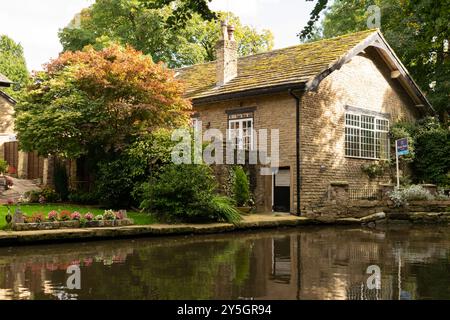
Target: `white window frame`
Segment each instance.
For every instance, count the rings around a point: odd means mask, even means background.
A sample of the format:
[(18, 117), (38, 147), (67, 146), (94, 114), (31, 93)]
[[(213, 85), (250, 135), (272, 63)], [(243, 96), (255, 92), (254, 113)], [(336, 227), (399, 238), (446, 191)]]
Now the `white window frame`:
[[(369, 114), (355, 112), (351, 112), (347, 111), (344, 116), (344, 128), (345, 126), (344, 134), (345, 138), (344, 153), (346, 158), (368, 159), (371, 160), (388, 160), (390, 157), (390, 136), (389, 138), (390, 123), (389, 119)], [(347, 128), (355, 129), (359, 131), (359, 156), (353, 155), (347, 155)], [(363, 149), (362, 148), (362, 131), (369, 131), (373, 133), (373, 142), (374, 149), (373, 151), (374, 157), (370, 157), (362, 156)], [(385, 159), (383, 158), (380, 150), (380, 157), (377, 157), (377, 140), (379, 140), (380, 144), (379, 146), (381, 151), (381, 139), (377, 138), (379, 133), (383, 133), (387, 135), (387, 150)], [(373, 118), (373, 129), (367, 129), (362, 126), (362, 117), (368, 117)], [(347, 124), (347, 115), (357, 116), (359, 120), (359, 126), (351, 125)], [(377, 121), (387, 121), (387, 130), (382, 130), (378, 129)]]
[(245, 118), (231, 119), (228, 120), (228, 139), (231, 141), (235, 140), (233, 136), (236, 129), (231, 129), (233, 123), (234, 124), (239, 124), (238, 133), (238, 142), (237, 146), (234, 146), (239, 150), (246, 150), (245, 146), (244, 145), (244, 134), (243, 125), (246, 121), (251, 123), (251, 127), (249, 131), (248, 130), (250, 137), (250, 142), (249, 151), (254, 150), (254, 118), (248, 117)]

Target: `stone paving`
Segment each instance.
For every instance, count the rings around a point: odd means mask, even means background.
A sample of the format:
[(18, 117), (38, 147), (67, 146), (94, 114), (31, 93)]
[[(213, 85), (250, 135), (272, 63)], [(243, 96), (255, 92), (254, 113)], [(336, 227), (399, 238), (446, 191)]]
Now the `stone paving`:
[(10, 199), (14, 201), (17, 201), (21, 196), (27, 192), (35, 190), (40, 190), (40, 188), (36, 183), (36, 182), (32, 180), (28, 180), (18, 179), (10, 177), (13, 181), (13, 185), (9, 190), (3, 191), (0, 195), (0, 204), (5, 204)]

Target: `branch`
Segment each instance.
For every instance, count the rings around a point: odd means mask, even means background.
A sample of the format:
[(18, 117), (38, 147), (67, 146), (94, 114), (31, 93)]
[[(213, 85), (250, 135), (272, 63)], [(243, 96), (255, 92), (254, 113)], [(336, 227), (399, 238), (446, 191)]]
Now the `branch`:
[[(319, 20), (320, 16), (320, 15), (326, 8), (329, 1), (330, 0), (319, 0), (310, 15), (310, 19), (307, 24), (301, 32), (297, 36), (302, 40), (310, 39), (312, 34), (315, 23)], [(309, 1), (311, 0), (307, 0), (305, 1)]]

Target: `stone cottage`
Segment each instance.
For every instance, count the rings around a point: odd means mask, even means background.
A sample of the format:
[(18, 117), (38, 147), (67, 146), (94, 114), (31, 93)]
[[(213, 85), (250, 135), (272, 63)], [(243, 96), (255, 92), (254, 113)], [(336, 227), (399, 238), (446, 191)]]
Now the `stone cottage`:
[(244, 57), (238, 57), (233, 27), (222, 24), (222, 37), (216, 47), (217, 61), (178, 69), (177, 77), (186, 83), (186, 96), (192, 100), (195, 113), (193, 123), (202, 123), (202, 129), (216, 128), (231, 136), (238, 149), (254, 150), (258, 146), (253, 144), (255, 132), (261, 129), (279, 129), (279, 170), (270, 176), (257, 175), (255, 193), (257, 207), (259, 212), (283, 211), (300, 215), (327, 199), (331, 183), (346, 181), (351, 190), (359, 190), (391, 181), (388, 173), (371, 180), (361, 167), (390, 157), (389, 127), (397, 121), (413, 121), (433, 111), (432, 107), (384, 38), (379, 30), (370, 30)]
[(11, 168), (10, 173), (16, 175), (20, 178), (33, 180), (37, 180), (45, 185), (51, 183), (53, 172), (49, 160), (38, 156), (36, 152), (31, 152), (29, 153), (20, 151), (14, 128), (14, 106), (16, 102), (13, 98), (1, 90), (2, 86), (4, 88), (12, 86), (12, 82), (0, 73), (0, 159), (5, 159)]

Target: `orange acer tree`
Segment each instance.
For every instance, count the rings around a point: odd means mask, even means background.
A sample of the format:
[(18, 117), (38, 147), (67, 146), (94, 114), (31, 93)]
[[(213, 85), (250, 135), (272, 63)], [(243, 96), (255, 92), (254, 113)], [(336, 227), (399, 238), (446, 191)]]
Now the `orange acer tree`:
[(69, 158), (76, 158), (82, 155), (116, 153), (125, 148), (141, 134), (159, 128), (173, 128), (187, 124), (191, 107), (190, 102), (182, 97), (184, 88), (182, 84), (174, 78), (174, 72), (162, 64), (154, 64), (151, 58), (132, 48), (113, 45), (100, 51), (88, 47), (82, 51), (64, 53), (47, 65), (44, 71), (33, 75), (32, 84), (27, 88), (23, 99), (16, 107), (16, 127), (22, 150), (27, 151), (37, 150), (41, 155), (54, 154)]

